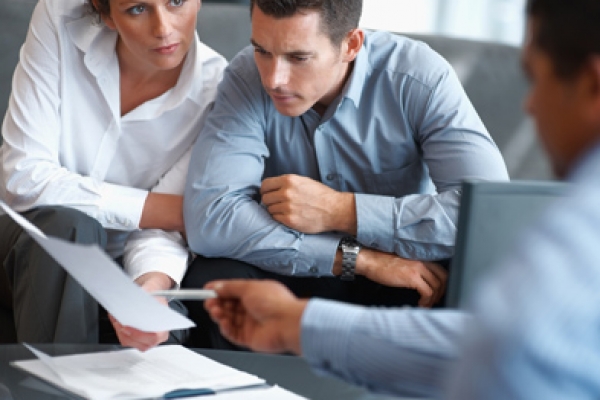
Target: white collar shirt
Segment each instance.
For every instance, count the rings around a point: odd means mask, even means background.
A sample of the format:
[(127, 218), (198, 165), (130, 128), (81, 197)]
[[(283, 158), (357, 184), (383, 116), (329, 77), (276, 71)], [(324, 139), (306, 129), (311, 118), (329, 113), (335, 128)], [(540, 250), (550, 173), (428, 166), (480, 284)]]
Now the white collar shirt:
[(186, 270), (187, 252), (179, 234), (152, 230), (137, 230), (148, 191), (178, 194), (183, 193), (190, 151), (214, 97), (226, 63), (225, 59), (196, 39), (189, 52), (177, 84), (159, 97), (148, 101), (121, 117), (120, 109), (119, 65), (115, 49), (117, 34), (95, 20), (95, 16), (88, 12), (85, 0), (41, 0), (35, 9), (30, 28), (13, 80), (13, 90), (2, 129), (4, 142), (0, 150), (2, 166), (0, 196), (19, 212), (46, 205), (61, 205), (78, 209), (98, 220), (109, 232), (108, 251), (113, 257), (125, 253), (125, 268), (134, 278), (150, 270), (160, 270), (164, 261), (177, 266), (166, 272), (178, 283)]

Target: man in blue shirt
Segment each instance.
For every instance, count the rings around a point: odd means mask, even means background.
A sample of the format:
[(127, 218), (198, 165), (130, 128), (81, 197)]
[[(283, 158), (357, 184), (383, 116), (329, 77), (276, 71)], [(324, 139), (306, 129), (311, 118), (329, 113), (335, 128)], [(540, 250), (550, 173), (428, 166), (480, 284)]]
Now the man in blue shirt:
[(314, 368), (376, 390), (398, 394), (421, 395), (460, 400), (479, 399), (517, 400), (524, 399), (598, 399), (600, 395), (600, 306), (600, 270), (597, 263), (600, 258), (600, 41), (600, 3), (596, 0), (528, 0), (528, 28), (523, 58), (524, 66), (532, 84), (525, 106), (536, 122), (540, 136), (557, 174), (572, 183), (571, 195), (552, 206), (479, 289), (473, 301), (473, 316), (458, 311), (405, 309), (374, 310), (322, 300), (299, 300), (277, 282), (222, 281), (209, 284), (220, 297), (205, 304), (227, 338), (256, 350), (273, 352), (290, 351), (304, 355)]
[[(465, 179), (507, 180), (507, 172), (500, 154), (475, 111), (449, 64), (425, 44), (383, 32), (366, 32), (357, 28), (363, 3), (359, 0), (287, 1), (277, 0), (256, 0), (252, 2), (252, 46), (242, 51), (227, 69), (214, 106), (195, 145), (184, 199), (184, 216), (190, 249), (206, 257), (225, 257), (245, 262), (198, 258), (182, 284), (197, 287), (217, 278), (269, 278), (281, 280), (298, 295), (327, 297), (362, 304), (431, 306), (439, 301), (445, 290), (446, 271), (434, 262), (450, 258), (453, 253), (461, 181)], [(190, 315), (203, 327), (209, 320), (201, 306), (191, 303)]]

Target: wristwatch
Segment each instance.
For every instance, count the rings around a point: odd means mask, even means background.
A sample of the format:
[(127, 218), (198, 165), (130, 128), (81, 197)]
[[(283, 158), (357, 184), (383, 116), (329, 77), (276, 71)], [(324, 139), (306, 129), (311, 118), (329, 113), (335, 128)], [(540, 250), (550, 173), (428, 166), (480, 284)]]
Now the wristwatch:
[(361, 248), (360, 243), (354, 238), (349, 236), (347, 237), (343, 237), (340, 241), (338, 247), (342, 252), (342, 272), (340, 278), (341, 280), (350, 281), (354, 280), (355, 276), (356, 265), (357, 257)]

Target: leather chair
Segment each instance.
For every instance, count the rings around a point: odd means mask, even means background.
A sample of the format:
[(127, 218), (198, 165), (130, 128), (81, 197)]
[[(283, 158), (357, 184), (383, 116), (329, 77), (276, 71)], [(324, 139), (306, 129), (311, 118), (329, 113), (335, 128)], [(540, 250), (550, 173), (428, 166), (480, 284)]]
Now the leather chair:
[(243, 0), (235, 1), (228, 1), (230, 2), (220, 1), (214, 3), (205, 1), (204, 0), (198, 16), (197, 25), (197, 29), (200, 40), (223, 55), (227, 60), (231, 60), (240, 50), (250, 44), (251, 30), (250, 9), (247, 1)]
[[(36, 2), (35, 0), (21, 0), (17, 1), (9, 0), (0, 0), (0, 46), (3, 50), (2, 60), (0, 64), (0, 114), (3, 118), (7, 107), (10, 91), (13, 72), (18, 60), (20, 48), (25, 38), (32, 12)], [(16, 341), (16, 335), (14, 326), (12, 310), (0, 306), (0, 343), (10, 343)], [(0, 287), (0, 296), (4, 297), (9, 289)], [(2, 139), (0, 135), (0, 144)]]
[(0, 63), (0, 114), (4, 119), (5, 111), (7, 107), (11, 89), (13, 73), (19, 57), (19, 51), (24, 41), (27, 31), (33, 9), (37, 0), (0, 0), (0, 46), (3, 50), (2, 59)]

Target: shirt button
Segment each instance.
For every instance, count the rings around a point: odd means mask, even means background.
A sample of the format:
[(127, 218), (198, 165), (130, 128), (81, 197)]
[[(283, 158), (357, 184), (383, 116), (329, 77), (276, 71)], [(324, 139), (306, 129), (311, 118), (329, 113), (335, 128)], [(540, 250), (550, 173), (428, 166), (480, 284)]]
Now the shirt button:
[(329, 173), (326, 177), (326, 178), (328, 181), (332, 181), (336, 178), (336, 174), (333, 173)]
[(318, 268), (314, 266), (310, 267), (309, 271), (314, 274), (316, 274), (318, 272)]

